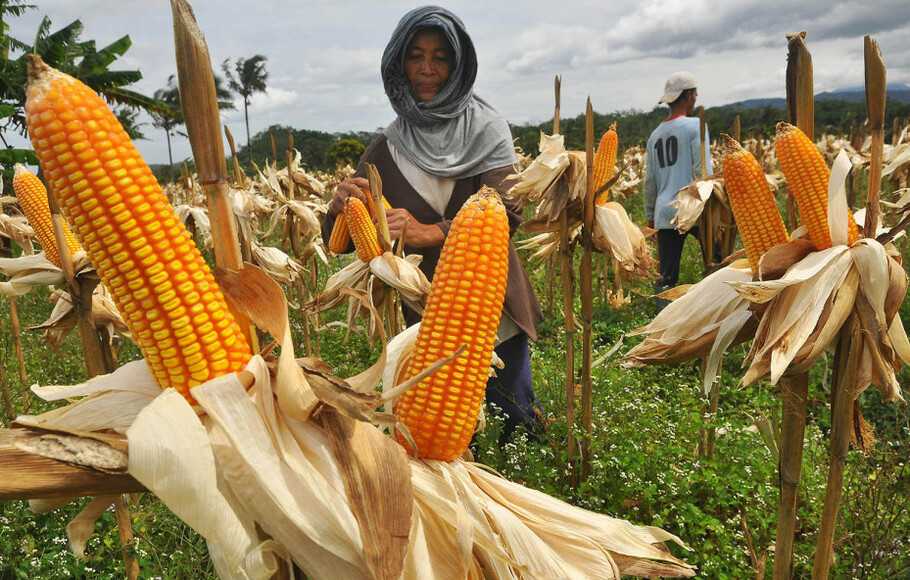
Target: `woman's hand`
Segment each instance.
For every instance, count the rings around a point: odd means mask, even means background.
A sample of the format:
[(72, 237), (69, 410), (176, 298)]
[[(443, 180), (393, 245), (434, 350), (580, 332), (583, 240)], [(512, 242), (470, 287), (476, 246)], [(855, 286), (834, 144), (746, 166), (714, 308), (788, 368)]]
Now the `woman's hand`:
[(353, 196), (359, 198), (362, 202), (367, 203), (365, 191), (369, 190), (369, 184), (368, 180), (360, 177), (354, 177), (346, 179), (337, 185), (328, 209), (330, 216), (336, 216), (342, 212), (346, 201), (348, 197)]
[(438, 247), (443, 244), (445, 237), (441, 229), (434, 224), (423, 224), (415, 219), (408, 210), (401, 208), (386, 209), (386, 215), (391, 239), (395, 240), (404, 235), (404, 241), (406, 245), (416, 248)]

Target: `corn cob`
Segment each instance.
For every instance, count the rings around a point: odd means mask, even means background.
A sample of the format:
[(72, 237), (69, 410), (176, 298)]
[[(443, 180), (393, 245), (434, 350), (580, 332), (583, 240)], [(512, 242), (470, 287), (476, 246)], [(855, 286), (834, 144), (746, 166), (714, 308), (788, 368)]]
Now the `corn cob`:
[[(32, 227), (49, 261), (58, 267), (62, 267), (50, 213), (47, 190), (39, 178), (20, 164), (16, 164), (13, 185), (19, 204), (29, 223)], [(65, 240), (70, 255), (74, 255), (82, 249), (68, 225), (64, 222), (63, 231)]]
[[(777, 126), (777, 132), (775, 140), (775, 152), (789, 187), (796, 200), (799, 211), (801, 223), (807, 227), (809, 238), (818, 250), (829, 248), (832, 244), (828, 223), (828, 190), (830, 171), (816, 145), (796, 126), (781, 122)], [(848, 243), (852, 244), (860, 238), (858, 228), (850, 211), (848, 222)]]
[(115, 116), (100, 97), (81, 82), (46, 65), (38, 56), (30, 57), (26, 110), (29, 134), (36, 153), (68, 221), (77, 232), (94, 266), (113, 298), (161, 388), (173, 387), (192, 400), (188, 389), (215, 377), (242, 369), (252, 355), (245, 337), (229, 310), (215, 279), (148, 167)]
[(759, 162), (735, 140), (725, 135), (725, 150), (723, 160), (723, 174), (726, 191), (730, 200), (735, 219), (753, 274), (757, 274), (760, 257), (772, 246), (786, 242), (788, 238), (786, 228), (782, 219), (773, 194)]
[[(614, 176), (618, 147), (618, 136), (615, 122), (609, 128), (602, 136), (597, 149), (594, 159), (594, 190), (595, 192)], [(601, 205), (609, 201), (610, 195), (608, 190), (601, 193), (595, 201), (597, 205)]]
[(504, 206), (495, 190), (485, 187), (467, 201), (453, 221), (437, 267), (412, 358), (404, 376), (410, 378), (426, 367), (465, 344), (467, 349), (453, 361), (402, 395), (394, 409), (396, 416), (408, 429), (416, 445), (416, 456), (423, 458), (450, 461), (460, 456), (470, 442), (484, 395), (491, 358), (502, 309), (508, 273), (509, 226)]
[(335, 254), (341, 254), (347, 251), (348, 246), (351, 240), (347, 220), (342, 212), (335, 219), (329, 240), (328, 247), (329, 251)]
[[(346, 252), (351, 239), (347, 221), (343, 213), (337, 216), (332, 229), (329, 240), (328, 249), (335, 254), (341, 254)], [(369, 212), (370, 217), (375, 220), (377, 215), (374, 201), (372, 195), (368, 190), (364, 190), (365, 196), (367, 201), (366, 206)], [(383, 195), (383, 204), (386, 209), (391, 209), (391, 205)]]
[(363, 262), (369, 262), (383, 253), (379, 242), (376, 228), (371, 219), (366, 206), (357, 198), (352, 196), (346, 200), (344, 208), (344, 215), (351, 238), (354, 243), (357, 255)]

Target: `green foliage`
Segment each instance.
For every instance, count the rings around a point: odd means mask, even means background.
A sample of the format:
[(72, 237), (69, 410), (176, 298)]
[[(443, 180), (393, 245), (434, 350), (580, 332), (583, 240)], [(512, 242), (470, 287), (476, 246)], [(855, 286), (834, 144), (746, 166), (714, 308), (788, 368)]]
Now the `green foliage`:
[[(307, 169), (329, 171), (335, 170), (336, 162), (330, 151), (335, 143), (344, 140), (356, 141), (364, 148), (375, 137), (375, 133), (361, 132), (335, 133), (335, 134), (312, 130), (300, 130), (280, 125), (273, 125), (253, 136), (249, 146), (242, 147), (238, 153), (238, 157), (247, 170), (251, 170), (249, 160), (261, 166), (273, 157), (269, 133), (274, 134), (280, 159), (284, 159), (283, 155), (287, 147), (287, 137), (289, 130), (293, 136), (294, 148), (300, 151), (303, 164)], [(357, 147), (351, 143), (350, 147)]]
[[(747, 108), (734, 105), (706, 108), (706, 121), (714, 139), (722, 132), (731, 132), (736, 115), (740, 115), (743, 137), (754, 136), (772, 137), (776, 123), (787, 118), (785, 109), (769, 106)], [(667, 108), (656, 107), (650, 111), (627, 110), (606, 114), (594, 113), (595, 136), (607, 131), (611, 122), (617, 121), (621, 147), (644, 145), (651, 132), (667, 116)], [(849, 134), (856, 125), (865, 122), (865, 103), (835, 100), (821, 100), (815, 104), (816, 126), (817, 133)], [(533, 155), (538, 154), (539, 131), (551, 133), (551, 122), (547, 121), (539, 124), (511, 125), (513, 136), (524, 152)], [(584, 115), (579, 115), (573, 118), (561, 119), (560, 131), (566, 136), (566, 144), (569, 149), (584, 149)], [(889, 100), (886, 110), (886, 127), (890, 127), (895, 117), (907, 117), (910, 113), (910, 103)]]
[(335, 166), (342, 166), (346, 164), (356, 165), (361, 156), (365, 150), (364, 144), (360, 141), (356, 139), (348, 137), (349, 138), (342, 138), (334, 142), (329, 148), (326, 153), (326, 158), (328, 162)]
[[(124, 36), (99, 50), (94, 40), (79, 40), (84, 26), (78, 19), (52, 33), (51, 18), (44, 16), (30, 45), (7, 34), (9, 26), (2, 18), (8, 14), (15, 16), (21, 15), (24, 10), (33, 6), (16, 0), (0, 2), (0, 54), (0, 140), (6, 145), (3, 133), (10, 130), (22, 135), (26, 133), (25, 110), (27, 75), (26, 54), (33, 53), (40, 55), (46, 63), (80, 80), (105, 97), (108, 102), (119, 108), (115, 111), (131, 138), (143, 138), (137, 118), (138, 109), (155, 112), (166, 106), (159, 101), (132, 90), (127, 87), (143, 77), (138, 70), (110, 70), (116, 61), (132, 46), (129, 36)], [(37, 164), (37, 160), (30, 150), (8, 148), (0, 153), (0, 162), (5, 182), (9, 181), (13, 163)], [(11, 51), (19, 55), (9, 59)]]

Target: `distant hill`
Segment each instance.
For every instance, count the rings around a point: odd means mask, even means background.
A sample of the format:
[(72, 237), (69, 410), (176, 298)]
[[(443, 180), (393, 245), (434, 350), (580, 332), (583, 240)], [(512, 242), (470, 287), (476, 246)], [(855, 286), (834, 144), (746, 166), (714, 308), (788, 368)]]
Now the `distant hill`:
[[(816, 101), (865, 102), (864, 86), (855, 87), (847, 87), (833, 91), (828, 91), (816, 94)], [(746, 109), (768, 107), (784, 109), (786, 105), (786, 98), (754, 98), (733, 103), (723, 106)], [(889, 102), (904, 103), (910, 103), (910, 85), (899, 83), (889, 83), (887, 89), (887, 95)]]
[[(333, 133), (280, 126), (274, 126), (253, 136), (251, 143), (254, 161), (261, 166), (271, 155), (270, 131), (275, 135), (280, 158), (286, 148), (288, 130), (293, 133), (295, 146), (301, 152), (303, 165), (311, 169), (332, 170), (334, 162), (333, 146), (343, 139), (357, 141), (365, 145), (375, 136), (375, 132), (357, 132)], [(771, 136), (778, 121), (786, 120), (785, 98), (756, 98), (706, 109), (706, 118), (712, 138), (716, 138), (721, 132), (729, 132), (736, 116), (740, 116), (743, 137), (754, 135)], [(818, 94), (815, 107), (817, 133), (848, 134), (854, 126), (862, 124), (866, 116), (863, 90), (859, 87)], [(618, 124), (621, 147), (643, 144), (652, 130), (666, 117), (666, 108), (656, 107), (650, 111), (630, 110), (607, 113), (595, 113), (595, 132), (599, 137), (615, 120)], [(889, 99), (886, 111), (886, 127), (890, 127), (895, 117), (910, 118), (910, 85), (892, 83), (889, 87)], [(510, 125), (517, 144), (529, 155), (537, 155), (540, 131), (550, 132), (551, 121), (531, 124)], [(584, 140), (584, 123), (583, 114), (572, 118), (562, 118), (561, 128), (570, 149), (582, 149)], [(166, 165), (156, 165), (153, 170), (158, 178), (165, 182), (179, 173), (179, 160), (171, 171)], [(242, 163), (251, 172), (247, 162), (247, 147), (238, 152)], [(890, 132), (886, 132), (886, 140), (890, 141)]]

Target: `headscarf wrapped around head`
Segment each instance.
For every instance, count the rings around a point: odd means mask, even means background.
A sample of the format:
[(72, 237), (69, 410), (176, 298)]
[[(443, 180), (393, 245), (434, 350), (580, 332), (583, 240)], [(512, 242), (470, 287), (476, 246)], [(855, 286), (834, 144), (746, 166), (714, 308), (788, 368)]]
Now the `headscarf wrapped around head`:
[[(398, 117), (385, 131), (388, 141), (413, 163), (428, 173), (439, 177), (458, 178), (474, 176), (492, 169), (513, 165), (516, 161), (511, 133), (507, 123), (494, 108), (472, 93), (477, 71), (477, 58), (473, 44), (460, 19), (443, 7), (427, 6), (408, 11), (398, 24), (383, 54), (381, 68), (385, 91)], [(428, 28), (437, 29), (442, 33), (452, 50), (453, 59), (448, 80), (432, 100), (425, 103), (416, 101), (404, 68), (408, 46), (417, 32)]]

